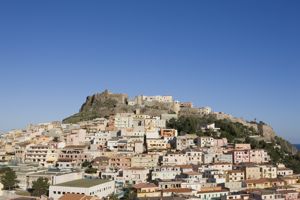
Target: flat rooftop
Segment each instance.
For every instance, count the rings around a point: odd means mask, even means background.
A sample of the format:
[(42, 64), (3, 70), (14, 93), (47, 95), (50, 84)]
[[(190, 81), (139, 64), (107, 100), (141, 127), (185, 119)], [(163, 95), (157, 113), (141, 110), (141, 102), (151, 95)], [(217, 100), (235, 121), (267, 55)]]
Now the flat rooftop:
[(102, 179), (81, 179), (77, 180), (61, 183), (54, 186), (72, 187), (79, 187), (88, 188), (105, 183), (110, 182), (110, 180)]

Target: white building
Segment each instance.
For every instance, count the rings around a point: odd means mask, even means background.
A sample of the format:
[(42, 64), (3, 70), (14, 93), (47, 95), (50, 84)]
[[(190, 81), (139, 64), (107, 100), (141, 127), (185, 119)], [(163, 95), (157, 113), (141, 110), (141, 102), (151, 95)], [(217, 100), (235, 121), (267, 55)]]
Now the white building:
[(99, 179), (78, 179), (80, 180), (76, 180), (55, 185), (49, 187), (49, 197), (54, 199), (52, 200), (57, 200), (63, 195), (68, 193), (75, 194), (83, 194), (92, 196), (96, 196), (100, 198), (106, 197), (114, 193), (115, 191), (115, 183), (116, 182), (107, 180)]
[(201, 137), (199, 138), (200, 146), (201, 147), (210, 147), (214, 146), (214, 138), (212, 137)]
[(143, 101), (149, 102), (158, 101), (156, 102), (168, 103), (172, 103), (173, 101), (173, 97), (171, 96), (159, 96), (161, 95), (153, 96), (145, 96), (143, 95), (141, 96)]
[(199, 150), (189, 150), (184, 154), (186, 154), (187, 164), (192, 164), (197, 165), (202, 163), (202, 156), (203, 152)]
[(115, 127), (120, 129), (123, 128), (132, 128), (133, 126), (133, 115), (135, 114), (131, 113), (117, 113), (114, 118), (114, 125)]
[(181, 170), (180, 167), (172, 166), (161, 166), (159, 167), (155, 167), (152, 172), (151, 175), (151, 179), (154, 180), (158, 179), (167, 180), (174, 179), (181, 174)]
[(165, 165), (186, 165), (187, 163), (187, 158), (185, 154), (173, 153), (169, 153), (171, 154), (164, 155), (162, 159), (162, 164)]
[(140, 167), (132, 167), (123, 170), (123, 176), (122, 178), (125, 184), (131, 184), (146, 183), (149, 175), (149, 169), (144, 168)]

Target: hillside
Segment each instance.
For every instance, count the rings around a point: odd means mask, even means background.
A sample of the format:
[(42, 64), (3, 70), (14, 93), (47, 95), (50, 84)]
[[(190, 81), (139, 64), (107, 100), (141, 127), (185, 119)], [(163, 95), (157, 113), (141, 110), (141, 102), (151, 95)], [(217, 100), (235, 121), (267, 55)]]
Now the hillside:
[[(212, 135), (215, 137), (226, 137), (231, 143), (242, 142), (250, 142), (253, 148), (263, 148), (267, 150), (271, 156), (273, 162), (283, 162), (289, 167), (293, 168), (296, 172), (300, 173), (300, 155), (297, 149), (290, 143), (282, 138), (278, 137), (270, 125), (268, 125), (263, 122), (248, 121), (220, 112), (215, 112), (208, 114), (198, 114), (197, 109), (191, 108), (178, 110), (178, 114), (179, 118), (177, 120), (173, 119), (168, 122), (168, 127), (178, 129), (179, 132), (191, 134), (205, 135), (201, 131), (201, 127), (210, 123), (215, 123), (217, 127), (221, 128), (221, 135)], [(109, 117), (109, 116), (117, 113), (132, 112), (139, 110), (141, 114), (146, 114), (152, 116), (158, 116), (164, 113), (175, 113), (173, 104), (167, 103), (156, 102), (144, 105), (128, 105), (128, 94), (113, 94), (106, 90), (104, 92), (95, 94), (87, 97), (86, 100), (82, 105), (79, 112), (63, 120), (63, 123), (76, 123), (76, 122), (89, 120), (100, 117)]]
[[(284, 163), (288, 167), (292, 169), (297, 173), (300, 173), (300, 154), (296, 148), (290, 143), (282, 138), (276, 136), (271, 127), (263, 123), (264, 122), (256, 123), (252, 122), (250, 126), (247, 121), (242, 123), (238, 122), (234, 122), (228, 118), (224, 119), (219, 119), (214, 115), (209, 115), (205, 116), (181, 116), (177, 119), (171, 119), (168, 123), (168, 127), (177, 129), (181, 134), (196, 134), (199, 136), (211, 136), (215, 138), (227, 138), (230, 143), (250, 143), (253, 149), (265, 149), (271, 157), (272, 164), (280, 163)], [(213, 132), (202, 132), (201, 127), (205, 125), (211, 123), (215, 123), (216, 127), (220, 127), (220, 134)], [(265, 137), (263, 132), (265, 129), (267, 132), (267, 137)], [(272, 136), (269, 134), (272, 129)]]

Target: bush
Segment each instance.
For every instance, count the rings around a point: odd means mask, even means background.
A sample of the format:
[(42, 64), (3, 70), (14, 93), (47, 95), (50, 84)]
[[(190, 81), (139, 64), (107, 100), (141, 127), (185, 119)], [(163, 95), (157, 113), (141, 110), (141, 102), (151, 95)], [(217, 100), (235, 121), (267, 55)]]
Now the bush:
[(97, 173), (97, 169), (93, 168), (89, 168), (85, 170), (85, 173), (89, 174), (93, 174)]

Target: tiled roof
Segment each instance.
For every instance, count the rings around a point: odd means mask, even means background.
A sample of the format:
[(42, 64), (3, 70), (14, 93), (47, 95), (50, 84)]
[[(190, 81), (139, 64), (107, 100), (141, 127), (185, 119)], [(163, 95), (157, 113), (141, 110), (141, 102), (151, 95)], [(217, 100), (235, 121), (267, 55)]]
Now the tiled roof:
[(158, 187), (153, 183), (141, 183), (133, 185), (133, 188), (139, 189), (144, 188), (151, 188)]

